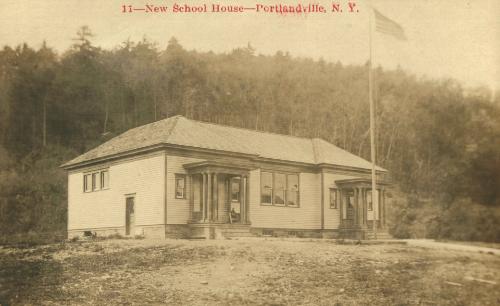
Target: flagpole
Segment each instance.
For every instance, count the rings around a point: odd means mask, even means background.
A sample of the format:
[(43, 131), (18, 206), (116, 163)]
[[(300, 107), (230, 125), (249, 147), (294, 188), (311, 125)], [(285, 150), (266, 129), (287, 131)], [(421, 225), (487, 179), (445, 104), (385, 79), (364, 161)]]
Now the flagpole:
[(368, 81), (370, 112), (370, 133), (371, 155), (372, 168), (371, 171), (371, 180), (372, 190), (371, 194), (373, 218), (373, 229), (374, 239), (377, 239), (377, 217), (376, 212), (378, 212), (378, 208), (375, 201), (376, 197), (376, 177), (375, 162), (376, 158), (375, 145), (375, 108), (373, 98), (373, 83), (372, 60), (372, 16), (373, 10), (370, 6), (369, 19), (369, 60), (368, 65), (369, 73), (368, 71), (369, 83)]

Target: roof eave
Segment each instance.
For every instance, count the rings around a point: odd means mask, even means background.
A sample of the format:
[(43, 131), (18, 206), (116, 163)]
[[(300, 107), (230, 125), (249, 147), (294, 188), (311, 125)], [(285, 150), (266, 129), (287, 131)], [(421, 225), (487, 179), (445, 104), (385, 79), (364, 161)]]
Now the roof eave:
[(161, 143), (163, 144), (159, 144), (141, 148), (118, 153), (96, 158), (74, 163), (69, 162), (64, 164), (58, 167), (66, 170), (70, 170), (79, 168), (98, 163), (111, 160), (115, 160), (120, 158), (132, 156), (150, 152), (155, 150), (172, 148), (173, 149), (191, 150), (201, 152), (206, 152), (224, 155), (236, 155), (249, 158), (254, 158), (258, 155), (247, 153), (226, 151), (213, 149), (193, 147), (189, 146), (180, 145), (165, 143)]
[[(372, 187), (372, 183), (370, 179), (364, 178), (357, 178), (353, 179), (346, 179), (336, 180), (335, 183), (339, 186), (347, 186), (347, 187), (351, 186), (364, 185), (368, 187)], [(376, 180), (376, 185), (379, 186), (388, 186), (392, 185), (392, 182), (388, 180), (384, 179), (378, 179), (380, 180)]]
[(90, 159), (79, 162), (74, 163), (68, 162), (60, 166), (59, 167), (65, 170), (71, 170), (91, 165), (103, 162), (131, 156), (150, 152), (156, 150), (161, 149), (165, 146), (162, 144), (140, 148), (127, 151)]
[[(366, 172), (370, 172), (372, 169), (357, 167), (324, 163), (319, 163), (319, 164), (296, 161), (267, 158), (254, 154), (247, 153), (226, 151), (220, 150), (194, 147), (190, 146), (163, 143), (150, 146), (126, 151), (105, 156), (74, 163), (68, 162), (59, 166), (61, 168), (65, 170), (71, 170), (80, 168), (99, 163), (151, 152), (156, 150), (172, 148), (173, 149), (192, 150), (200, 152), (225, 155), (229, 155), (249, 158), (255, 161), (279, 163), (297, 166), (319, 168), (328, 168), (342, 170)], [(386, 173), (389, 171), (377, 166), (376, 173)]]
[[(320, 168), (330, 168), (344, 170), (352, 170), (366, 172), (371, 172), (371, 168), (366, 168), (349, 166), (341, 165), (326, 163), (320, 163), (316, 165)], [(388, 173), (388, 170), (385, 169), (377, 166), (376, 172), (379, 173)]]

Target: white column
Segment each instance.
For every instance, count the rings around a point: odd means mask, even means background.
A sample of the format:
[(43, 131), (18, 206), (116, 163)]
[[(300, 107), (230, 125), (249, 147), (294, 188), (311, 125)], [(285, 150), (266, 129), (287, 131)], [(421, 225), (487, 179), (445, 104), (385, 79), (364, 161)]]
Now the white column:
[(247, 208), (246, 193), (246, 176), (241, 176), (240, 181), (240, 185), (241, 205), (241, 223), (246, 223)]
[(218, 189), (218, 174), (216, 173), (214, 173), (214, 201), (213, 208), (214, 214), (213, 219), (218, 221), (219, 219), (218, 206), (219, 208)]
[(206, 173), (202, 173), (202, 195), (201, 199), (202, 207), (202, 222), (206, 222), (206, 186), (207, 180)]
[(212, 219), (212, 196), (212, 173), (209, 172), (207, 175), (207, 192), (208, 190), (207, 199), (207, 217), (208, 221), (211, 221)]
[(186, 190), (188, 192), (189, 214), (189, 219), (191, 220), (193, 219), (194, 201), (193, 175), (191, 174), (189, 174), (187, 178), (188, 183), (186, 187), (190, 189)]

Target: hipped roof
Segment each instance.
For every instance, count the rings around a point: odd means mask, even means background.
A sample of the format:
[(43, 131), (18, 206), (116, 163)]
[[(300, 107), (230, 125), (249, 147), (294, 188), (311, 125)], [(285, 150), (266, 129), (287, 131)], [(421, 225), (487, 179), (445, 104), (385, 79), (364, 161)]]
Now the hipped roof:
[[(317, 165), (324, 164), (366, 169), (371, 169), (371, 163), (364, 159), (340, 148), (322, 139), (316, 138), (306, 138), (258, 131), (192, 120), (181, 116), (175, 116), (162, 120), (131, 129), (68, 162), (62, 166), (66, 168), (120, 154), (157, 145), (172, 145), (190, 148), (195, 148), (245, 154), (268, 159)], [(377, 165), (376, 170), (387, 171)]]

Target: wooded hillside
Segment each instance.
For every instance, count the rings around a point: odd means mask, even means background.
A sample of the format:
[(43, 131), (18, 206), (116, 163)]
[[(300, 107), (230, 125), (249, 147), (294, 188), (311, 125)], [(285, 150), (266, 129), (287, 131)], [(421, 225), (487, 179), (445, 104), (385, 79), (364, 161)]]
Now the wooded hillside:
[[(112, 50), (104, 50), (92, 44), (92, 33), (84, 26), (79, 31), (74, 45), (62, 54), (56, 54), (47, 44), (38, 49), (25, 45), (4, 47), (0, 52), (0, 236), (5, 237), (16, 233), (65, 231), (66, 225), (66, 175), (59, 165), (130, 128), (179, 114), (193, 119), (299, 136), (320, 137), (369, 160), (369, 110), (367, 92), (368, 81), (367, 66), (355, 66), (296, 57), (281, 51), (271, 56), (260, 55), (250, 46), (235, 49), (228, 54), (188, 51), (174, 38), (159, 45), (146, 40), (138, 42), (127, 41)], [(392, 233), (400, 237), (428, 237), (471, 240), (499, 241), (500, 197), (500, 93), (494, 95), (485, 88), (466, 89), (455, 80), (417, 78), (401, 70), (384, 70), (378, 67), (375, 72), (377, 115), (377, 163), (391, 171), (395, 184), (393, 192)]]

